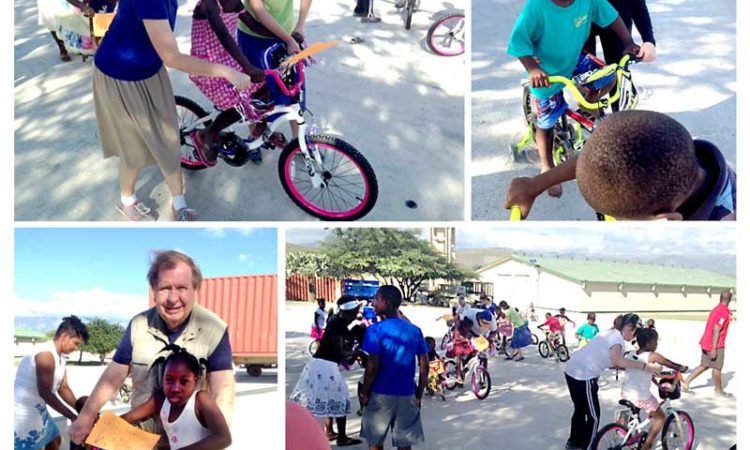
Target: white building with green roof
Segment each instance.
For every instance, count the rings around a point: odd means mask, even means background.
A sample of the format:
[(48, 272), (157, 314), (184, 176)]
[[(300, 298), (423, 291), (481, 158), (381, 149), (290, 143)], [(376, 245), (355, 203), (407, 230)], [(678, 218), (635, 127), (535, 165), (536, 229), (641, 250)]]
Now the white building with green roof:
[(556, 310), (563, 307), (572, 312), (616, 312), (625, 311), (648, 312), (672, 312), (693, 313), (710, 311), (718, 302), (719, 294), (723, 289), (736, 289), (736, 278), (704, 270), (640, 263), (580, 258), (533, 257), (512, 255), (498, 260), (479, 269), (480, 279), (494, 284), (495, 301), (507, 300), (510, 305), (524, 311), (532, 302), (540, 312), (547, 310)]

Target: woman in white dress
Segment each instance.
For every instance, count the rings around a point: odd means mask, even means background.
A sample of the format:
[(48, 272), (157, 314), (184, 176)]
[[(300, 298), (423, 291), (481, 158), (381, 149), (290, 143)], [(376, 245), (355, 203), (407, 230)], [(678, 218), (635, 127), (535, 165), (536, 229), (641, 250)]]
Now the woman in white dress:
[(34, 352), (23, 357), (17, 369), (14, 387), (15, 406), (14, 427), (14, 450), (38, 449), (55, 450), (60, 448), (61, 440), (60, 432), (47, 410), (47, 405), (70, 420), (75, 420), (77, 416), (74, 412), (76, 398), (67, 382), (64, 355), (76, 351), (80, 344), (88, 340), (88, 330), (78, 317), (70, 316), (64, 318), (57, 330), (54, 341), (40, 345)]

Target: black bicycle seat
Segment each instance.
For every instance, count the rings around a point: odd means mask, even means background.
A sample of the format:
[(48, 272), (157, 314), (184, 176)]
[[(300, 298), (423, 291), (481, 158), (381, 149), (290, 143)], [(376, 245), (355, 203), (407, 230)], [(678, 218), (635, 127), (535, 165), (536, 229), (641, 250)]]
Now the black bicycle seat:
[(621, 399), (619, 402), (620, 405), (627, 407), (635, 414), (639, 414), (640, 410), (640, 408), (639, 408), (634, 405), (629, 401), (625, 399)]

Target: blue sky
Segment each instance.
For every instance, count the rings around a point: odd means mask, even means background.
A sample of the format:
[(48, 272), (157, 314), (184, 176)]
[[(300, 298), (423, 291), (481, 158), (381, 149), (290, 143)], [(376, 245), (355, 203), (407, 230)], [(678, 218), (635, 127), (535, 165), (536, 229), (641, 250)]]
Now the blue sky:
[(275, 274), (277, 270), (277, 231), (270, 228), (16, 228), (15, 233), (15, 296), (14, 309), (16, 315), (58, 315), (71, 313), (89, 317), (98, 316), (113, 319), (126, 319), (146, 307), (148, 290), (146, 275), (153, 250), (176, 249), (191, 255), (201, 268), (204, 277), (262, 274)]

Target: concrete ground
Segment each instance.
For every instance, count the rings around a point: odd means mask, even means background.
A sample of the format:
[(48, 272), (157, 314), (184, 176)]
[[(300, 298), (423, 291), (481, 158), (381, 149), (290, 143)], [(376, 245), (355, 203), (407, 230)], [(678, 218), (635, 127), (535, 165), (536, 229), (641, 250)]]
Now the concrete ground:
[[(231, 428), (233, 443), (232, 448), (240, 449), (255, 448), (259, 441), (270, 446), (269, 448), (281, 448), (282, 442), (282, 436), (266, 431), (278, 429), (278, 423), (283, 421), (283, 405), (279, 400), (277, 388), (277, 369), (264, 369), (261, 377), (250, 377), (244, 369), (237, 369), (235, 373), (236, 389), (236, 397), (234, 409), (234, 419)], [(68, 381), (74, 394), (78, 397), (90, 394), (106, 366), (83, 366), (67, 365), (67, 371)], [(62, 448), (68, 448), (68, 436), (66, 431), (69, 422), (55, 411), (48, 407), (53, 418), (62, 432), (64, 440)], [(131, 410), (128, 404), (107, 402), (101, 411), (110, 410), (119, 415)], [(251, 416), (253, 420), (246, 420)]]
[[(555, 449), (564, 447), (568, 434), (572, 406), (564, 379), (564, 364), (542, 359), (535, 347), (526, 347), (524, 362), (509, 362), (498, 356), (490, 358), (489, 367), (493, 388), (486, 400), (478, 401), (469, 389), (458, 389), (448, 393), (445, 403), (437, 398), (425, 397), (422, 408), (422, 420), (426, 438), (425, 444), (414, 448), (436, 449), (497, 447), (498, 442), (513, 443), (501, 447), (517, 450)], [(715, 398), (708, 374), (693, 382), (694, 391), (673, 402), (674, 407), (685, 410), (692, 416), (696, 428), (697, 442), (693, 449), (726, 450), (736, 441), (736, 401)], [(286, 396), (290, 395), (305, 364), (310, 357), (308, 352), (310, 319), (315, 308), (311, 303), (287, 302), (285, 307), (286, 349)], [(698, 342), (704, 326), (704, 321), (679, 321), (656, 318), (656, 327), (660, 334), (659, 351), (672, 360), (694, 367), (700, 360)], [(444, 322), (434, 320), (449, 309), (409, 305), (402, 308), (405, 315), (422, 329), (424, 335), (440, 339), (446, 330)], [(614, 371), (609, 371), (600, 378), (600, 396), (603, 424), (613, 421), (620, 392), (620, 381), (615, 380)], [(737, 352), (727, 352), (724, 375), (728, 392), (736, 392), (739, 381), (736, 372), (738, 365)], [(345, 373), (353, 404), (357, 405), (356, 384), (363, 371), (359, 368)], [(347, 429), (350, 436), (358, 436), (361, 419), (353, 412), (349, 419)], [(738, 348), (737, 327), (729, 331), (727, 348)], [(613, 317), (601, 314), (597, 322), (605, 330)], [(579, 324), (585, 319), (585, 315), (572, 313), (570, 317)], [(350, 448), (363, 449), (368, 448), (363, 444)], [(569, 332), (568, 342), (576, 341)], [(389, 437), (385, 448), (391, 448)]]
[[(638, 109), (661, 111), (670, 115), (683, 124), (694, 137), (710, 140), (720, 148), (732, 167), (736, 167), (736, 94), (735, 39), (736, 33), (735, 4), (733, 0), (713, 1), (710, 13), (705, 8), (705, 3), (698, 0), (650, 0), (648, 4), (657, 43), (657, 61), (633, 66), (633, 81), (642, 94)], [(520, 176), (533, 176), (540, 170), (536, 164), (514, 163), (507, 150), (509, 143), (517, 141), (524, 130), (524, 123), (521, 111), (521, 80), (526, 75), (519, 60), (506, 54), (508, 40), (514, 23), (525, 2), (521, 0), (487, 0), (473, 3), (472, 18), (472, 157), (467, 176), (471, 177), (472, 193), (472, 219), (477, 220), (507, 220), (509, 214), (502, 206), (510, 179)], [(553, 199), (545, 194), (538, 197), (529, 219), (556, 220), (595, 220), (595, 215), (582, 198), (574, 182), (564, 186), (563, 198)], [(641, 42), (634, 29), (636, 43)]]
[[(376, 12), (384, 22), (369, 26), (352, 17), (354, 1), (334, 0), (314, 3), (306, 27), (309, 42), (362, 37), (365, 42), (355, 45), (345, 44), (319, 55), (319, 64), (308, 69), (308, 104), (321, 131), (341, 136), (365, 155), (379, 178), (380, 198), (367, 220), (462, 220), (464, 216), (464, 59), (439, 57), (429, 52), (423, 38), (438, 12), (465, 8), (466, 0), (422, 0), (422, 11), (415, 13), (411, 31), (404, 30), (402, 17), (390, 1), (376, 2)], [(61, 63), (48, 31), (38, 28), (36, 2), (15, 0), (15, 74), (15, 219), (25, 221), (45, 220), (76, 221), (124, 220), (115, 208), (118, 197), (117, 159), (102, 159), (97, 135), (91, 89), (92, 62)], [(234, 168), (222, 163), (213, 169), (185, 175), (188, 204), (196, 209), (201, 220), (312, 220), (287, 197), (277, 178), (278, 152), (266, 152), (262, 164)], [(160, 220), (169, 220), (170, 195), (157, 167), (143, 170), (136, 189), (140, 199), (159, 212)], [(181, 50), (189, 52), (191, 14), (195, 1), (180, 1), (176, 34)], [(184, 74), (170, 71), (175, 93), (192, 97), (209, 110), (210, 106)], [(405, 206), (410, 199), (417, 203), (416, 209)]]

